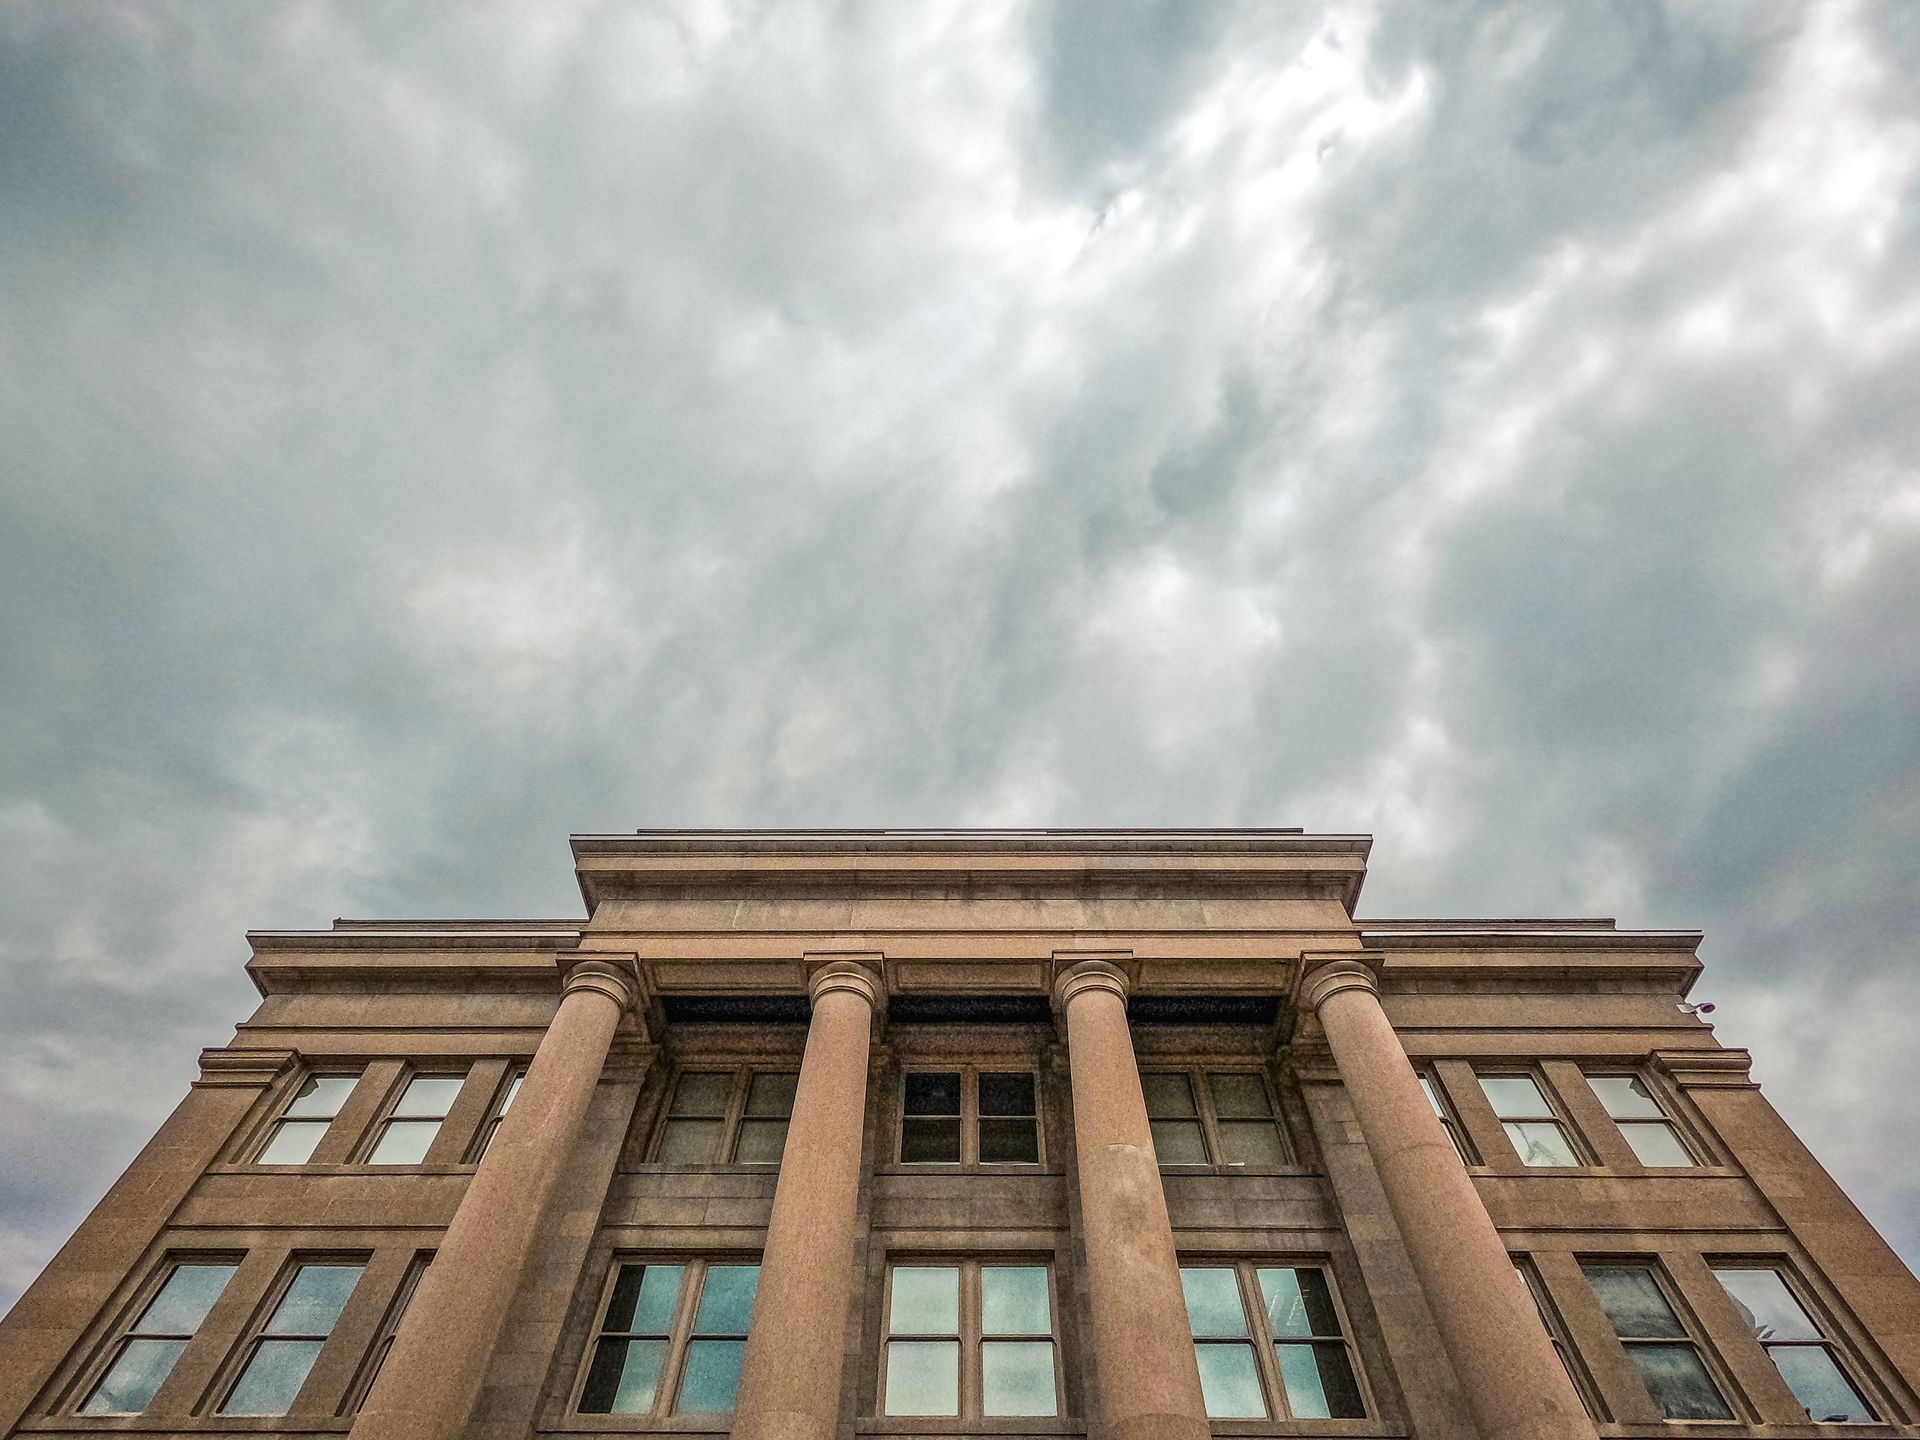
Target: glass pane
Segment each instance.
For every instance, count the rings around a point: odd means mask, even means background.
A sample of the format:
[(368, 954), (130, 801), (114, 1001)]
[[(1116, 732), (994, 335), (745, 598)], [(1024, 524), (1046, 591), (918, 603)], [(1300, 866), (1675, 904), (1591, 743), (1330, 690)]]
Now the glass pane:
[(1613, 1119), (1666, 1119), (1663, 1111), (1642, 1080), (1636, 1076), (1617, 1075), (1613, 1076), (1588, 1076), (1589, 1084)]
[(1237, 1286), (1235, 1272), (1229, 1268), (1183, 1268), (1180, 1273), (1192, 1335), (1196, 1338), (1243, 1338), (1249, 1333)]
[(1217, 1115), (1221, 1119), (1269, 1119), (1273, 1113), (1266, 1086), (1261, 1077), (1255, 1074), (1222, 1073), (1210, 1075), (1209, 1080)]
[(1446, 1121), (1448, 1117), (1439, 1097), (1432, 1079), (1424, 1074), (1418, 1077), (1420, 1085), (1436, 1117)]
[(397, 1117), (443, 1119), (450, 1109), (464, 1081), (464, 1077), (442, 1076), (422, 1076), (411, 1080), (392, 1113)]
[(1583, 1268), (1599, 1302), (1619, 1336), (1633, 1338), (1684, 1338), (1686, 1333), (1664, 1296), (1651, 1270), (1642, 1266), (1589, 1266)]
[(1032, 1116), (1036, 1114), (1035, 1099), (1035, 1079), (1031, 1073), (990, 1073), (979, 1076), (980, 1113), (984, 1116)]
[(329, 1120), (313, 1121), (287, 1121), (279, 1125), (258, 1158), (258, 1163), (297, 1165), (307, 1163), (329, 1126)]
[(1250, 1344), (1205, 1343), (1195, 1346), (1206, 1412), (1214, 1418), (1266, 1418), (1268, 1413), (1258, 1380), (1253, 1349)]
[(725, 1072), (687, 1072), (679, 1078), (669, 1113), (675, 1116), (689, 1116), (715, 1118), (725, 1116), (731, 1096), (733, 1075)]
[(961, 1158), (961, 1120), (956, 1116), (951, 1118), (908, 1116), (903, 1122), (901, 1157), (903, 1164), (935, 1163), (958, 1164)]
[(1714, 1273), (1739, 1308), (1756, 1338), (1765, 1341), (1818, 1340), (1824, 1337), (1795, 1298), (1778, 1272), (1770, 1268), (1716, 1267)]
[(289, 1118), (307, 1118), (330, 1119), (334, 1117), (358, 1078), (351, 1076), (310, 1076), (302, 1084), (296, 1096), (288, 1105), (284, 1115)]
[(981, 1272), (982, 1300), (982, 1330), (985, 1335), (1052, 1335), (1047, 1269), (1043, 1266), (983, 1266)]
[(642, 1340), (602, 1339), (598, 1344), (579, 1407), (582, 1413), (605, 1414), (635, 1414), (648, 1412), (652, 1408), (667, 1347), (663, 1340)]
[(913, 1072), (905, 1076), (905, 1114), (912, 1116), (958, 1116), (961, 1112), (961, 1087), (959, 1074)]
[(687, 1414), (724, 1414), (733, 1410), (745, 1345), (743, 1340), (700, 1339), (689, 1342), (676, 1412)]
[(1156, 1120), (1149, 1123), (1158, 1164), (1163, 1166), (1178, 1165), (1205, 1165), (1207, 1161), (1200, 1125), (1197, 1120)]
[(322, 1346), (321, 1340), (270, 1339), (261, 1341), (218, 1412), (227, 1415), (282, 1415), (290, 1409)]
[(512, 1077), (502, 1097), (496, 1113), (497, 1116), (503, 1116), (508, 1112), (521, 1089), (526, 1076), (522, 1074)]
[(622, 1266), (611, 1298), (603, 1331), (645, 1335), (666, 1335), (670, 1330), (685, 1270), (683, 1265)]
[(750, 1082), (746, 1108), (747, 1116), (785, 1119), (791, 1116), (797, 1085), (798, 1074), (791, 1072), (764, 1072), (755, 1074)]
[(759, 1265), (713, 1265), (708, 1266), (696, 1315), (693, 1333), (697, 1335), (723, 1335), (744, 1336), (748, 1332), (760, 1271)]
[(1357, 1418), (1366, 1414), (1344, 1345), (1337, 1343), (1277, 1345), (1277, 1357), (1291, 1415), (1302, 1419)]
[(1552, 1122), (1509, 1122), (1503, 1122), (1506, 1133), (1521, 1161), (1528, 1166), (1541, 1167), (1573, 1166), (1580, 1163), (1559, 1125)]
[(1497, 1116), (1503, 1119), (1551, 1119), (1553, 1113), (1533, 1080), (1525, 1076), (1484, 1077), (1479, 1077), (1480, 1084)]
[(1140, 1076), (1148, 1115), (1153, 1118), (1172, 1119), (1195, 1116), (1197, 1112), (1192, 1094), (1189, 1078), (1183, 1074), (1163, 1072), (1147, 1072)]
[(1689, 1345), (1628, 1345), (1628, 1351), (1639, 1370), (1650, 1396), (1666, 1418), (1684, 1420), (1725, 1420), (1733, 1417), (1693, 1347)]
[(1693, 1165), (1693, 1158), (1671, 1127), (1664, 1122), (1622, 1124), (1619, 1128), (1642, 1164), (1651, 1167), (1680, 1167)]
[(885, 1410), (890, 1415), (958, 1415), (958, 1341), (893, 1341), (888, 1344)]
[(958, 1334), (958, 1267), (896, 1266), (893, 1272), (889, 1327), (890, 1334)]
[(1021, 1342), (989, 1341), (982, 1345), (982, 1379), (983, 1413), (990, 1416), (1054, 1416), (1057, 1412), (1052, 1342)]
[(782, 1157), (790, 1123), (784, 1119), (748, 1119), (742, 1121), (736, 1141), (734, 1161), (739, 1164), (778, 1164)]
[(985, 1163), (1037, 1163), (1039, 1159), (1037, 1120), (1030, 1118), (983, 1118), (979, 1123), (980, 1162)]
[(305, 1265), (299, 1269), (274, 1311), (264, 1333), (271, 1335), (325, 1336), (330, 1332), (362, 1272), (359, 1265)]
[(187, 1343), (184, 1339), (164, 1340), (133, 1339), (126, 1342), (111, 1368), (82, 1406), (80, 1413), (90, 1415), (140, 1412), (146, 1407)]
[(1273, 1334), (1279, 1338), (1339, 1337), (1342, 1332), (1324, 1273), (1316, 1268), (1263, 1268), (1257, 1273)]
[(1878, 1419), (1823, 1346), (1769, 1346), (1769, 1352), (1781, 1374), (1812, 1420), (1819, 1422), (1868, 1422)]
[(665, 1123), (655, 1163), (673, 1165), (701, 1165), (714, 1163), (722, 1129), (722, 1122), (718, 1120), (669, 1118)]
[(1222, 1121), (1219, 1125), (1219, 1135), (1226, 1162), (1231, 1165), (1275, 1166), (1284, 1164), (1287, 1157), (1273, 1119), (1254, 1121)]
[(395, 1120), (387, 1125), (369, 1157), (370, 1164), (417, 1164), (422, 1162), (439, 1130), (441, 1122), (437, 1120)]
[(177, 1266), (142, 1314), (134, 1330), (147, 1335), (190, 1335), (195, 1332), (237, 1268), (230, 1264), (182, 1264)]

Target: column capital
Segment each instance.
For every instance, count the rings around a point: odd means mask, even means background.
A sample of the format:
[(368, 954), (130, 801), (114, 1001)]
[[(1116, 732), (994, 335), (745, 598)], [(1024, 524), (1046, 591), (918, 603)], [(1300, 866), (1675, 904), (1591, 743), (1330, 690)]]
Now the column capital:
[(877, 952), (831, 955), (811, 951), (804, 958), (808, 967), (808, 992), (811, 1003), (817, 1005), (823, 996), (837, 990), (851, 991), (865, 999), (877, 1015), (885, 1009), (884, 956)]
[(1379, 991), (1377, 968), (1380, 959), (1376, 953), (1345, 954), (1316, 963), (1317, 956), (1304, 957), (1309, 968), (1304, 973), (1300, 993), (1300, 1002), (1306, 1008), (1315, 1012), (1333, 995), (1347, 990), (1362, 989), (1377, 995)]
[(645, 988), (640, 975), (636, 956), (617, 952), (562, 951), (557, 958), (563, 975), (563, 993), (570, 994), (580, 991), (593, 991), (611, 998), (623, 1013), (638, 1007), (645, 999)]
[(1055, 952), (1055, 961), (1059, 966), (1054, 979), (1052, 999), (1056, 1012), (1064, 1012), (1071, 1001), (1081, 994), (1096, 991), (1104, 991), (1114, 994), (1124, 1003), (1130, 992), (1130, 978), (1126, 970), (1114, 960), (1127, 956), (1128, 952), (1114, 952), (1113, 958), (1072, 958), (1072, 952)]

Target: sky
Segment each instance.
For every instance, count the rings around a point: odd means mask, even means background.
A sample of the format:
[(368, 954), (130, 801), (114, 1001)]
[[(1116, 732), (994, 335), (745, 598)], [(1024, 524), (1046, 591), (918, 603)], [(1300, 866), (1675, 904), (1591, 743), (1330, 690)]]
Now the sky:
[(1293, 5), (1087, 0), (1040, 3), (202, 3), (0, 0), (0, 1309), (37, 1273), (252, 1007), (244, 932), (358, 916), (577, 915), (567, 834), (671, 826), (1296, 826), (1376, 836), (1366, 915), (1617, 915), (1623, 925), (1700, 928), (1719, 1037), (1752, 1048), (1766, 1092), (1911, 1262), (1920, 1256), (1920, 1046), (1920, 223), (1920, 4), (1612, 0)]

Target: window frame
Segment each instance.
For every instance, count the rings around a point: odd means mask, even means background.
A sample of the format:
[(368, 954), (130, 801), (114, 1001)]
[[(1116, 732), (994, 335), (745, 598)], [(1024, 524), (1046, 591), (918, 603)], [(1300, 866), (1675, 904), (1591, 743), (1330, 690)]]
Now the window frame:
[[(1740, 1425), (1752, 1423), (1753, 1417), (1746, 1399), (1731, 1377), (1664, 1264), (1655, 1254), (1575, 1256), (1605, 1329), (1622, 1351), (1628, 1369), (1640, 1386), (1659, 1423), (1678, 1425)], [(1659, 1399), (1655, 1396), (1632, 1352), (1636, 1347), (1686, 1345), (1691, 1348), (1710, 1384), (1714, 1387), (1729, 1414), (1725, 1417), (1666, 1417)], [(1592, 1284), (1592, 1269), (1639, 1269), (1651, 1274), (1654, 1285), (1683, 1333), (1680, 1337), (1622, 1336)]]
[[(714, 1250), (676, 1253), (664, 1251), (616, 1252), (610, 1257), (591, 1316), (565, 1411), (567, 1421), (624, 1428), (676, 1428), (676, 1422), (716, 1421), (734, 1412), (681, 1412), (679, 1404), (689, 1350), (695, 1339), (730, 1339), (734, 1336), (696, 1336), (693, 1330), (710, 1268), (749, 1265), (764, 1270), (764, 1258), (760, 1252), (731, 1252)], [(641, 1332), (608, 1330), (605, 1322), (623, 1269), (631, 1267), (679, 1266), (684, 1270), (665, 1337), (666, 1345), (652, 1406), (644, 1412), (586, 1411), (581, 1406), (601, 1342), (608, 1337), (634, 1337)], [(748, 1331), (738, 1337), (744, 1344), (750, 1337), (751, 1314)]]
[[(763, 1074), (794, 1075), (797, 1087), (800, 1065), (797, 1061), (782, 1059), (774, 1063), (717, 1061), (709, 1064), (695, 1060), (676, 1066), (663, 1096), (645, 1151), (643, 1164), (676, 1170), (725, 1168), (777, 1174), (781, 1161), (742, 1161), (735, 1158), (746, 1118), (746, 1110), (754, 1077)], [(718, 1118), (721, 1127), (713, 1158), (703, 1162), (668, 1161), (658, 1158), (672, 1123), (677, 1119), (712, 1119), (705, 1116), (673, 1116), (672, 1107), (683, 1079), (690, 1074), (713, 1074), (730, 1076), (727, 1106)], [(790, 1106), (787, 1119), (790, 1128), (792, 1111)]]
[[(401, 1072), (357, 1151), (357, 1165), (384, 1170), (403, 1170), (435, 1163), (427, 1158), (445, 1136), (447, 1124), (460, 1102), (463, 1091), (473, 1075), (470, 1064), (465, 1070), (409, 1066)], [(419, 1160), (381, 1161), (374, 1158), (390, 1130), (396, 1123), (420, 1123), (431, 1119), (437, 1128)], [(438, 1117), (399, 1115), (397, 1111), (415, 1080), (453, 1080), (458, 1082), (445, 1111)]]
[(346, 1399), (338, 1413), (349, 1418), (357, 1414), (364, 1406), (393, 1345), (404, 1317), (434, 1257), (433, 1251), (420, 1251), (411, 1259), (358, 1368)]
[[(1267, 1412), (1263, 1417), (1208, 1417), (1211, 1424), (1352, 1424), (1380, 1418), (1380, 1410), (1370, 1388), (1356, 1340), (1351, 1312), (1345, 1303), (1333, 1258), (1325, 1254), (1248, 1256), (1241, 1254), (1230, 1256), (1185, 1253), (1178, 1256), (1177, 1270), (1230, 1269), (1234, 1275), (1248, 1338), (1191, 1338), (1192, 1345), (1249, 1343), (1253, 1346), (1256, 1373)], [(1331, 1336), (1277, 1337), (1273, 1331), (1258, 1273), (1261, 1269), (1318, 1270), (1323, 1277), (1341, 1330), (1339, 1337), (1363, 1412), (1362, 1417), (1332, 1417), (1326, 1420), (1293, 1416), (1277, 1349), (1282, 1344), (1323, 1344), (1335, 1339)]]
[[(1581, 1074), (1600, 1109), (1618, 1132), (1639, 1166), (1649, 1170), (1674, 1171), (1699, 1168), (1706, 1163), (1702, 1148), (1675, 1117), (1673, 1108), (1660, 1093), (1659, 1088), (1645, 1071), (1632, 1066), (1603, 1066), (1581, 1066)], [(1659, 1112), (1659, 1117), (1621, 1117), (1614, 1115), (1605, 1097), (1593, 1081), (1618, 1079), (1638, 1082)], [(1629, 1134), (1629, 1127), (1651, 1128), (1663, 1125), (1688, 1159), (1680, 1164), (1655, 1165), (1642, 1159)]]
[[(1521, 1064), (1497, 1064), (1486, 1066), (1475, 1064), (1473, 1068), (1474, 1079), (1515, 1164), (1528, 1173), (1568, 1172), (1595, 1166), (1596, 1159), (1584, 1136), (1574, 1123), (1562, 1099), (1539, 1067)], [(1556, 1127), (1574, 1159), (1566, 1165), (1529, 1165), (1506, 1127), (1510, 1124), (1549, 1124)], [(1530, 1081), (1546, 1107), (1549, 1115), (1516, 1120), (1502, 1116), (1484, 1086), (1485, 1080), (1522, 1079)]]
[[(1182, 1162), (1162, 1163), (1156, 1152), (1156, 1163), (1161, 1170), (1190, 1173), (1256, 1174), (1281, 1173), (1300, 1168), (1299, 1153), (1281, 1107), (1278, 1089), (1267, 1066), (1260, 1064), (1225, 1064), (1200, 1061), (1187, 1063), (1146, 1063), (1138, 1069), (1143, 1081), (1147, 1075), (1176, 1074), (1186, 1077), (1194, 1103), (1206, 1161), (1201, 1163)], [(1275, 1164), (1246, 1164), (1228, 1160), (1211, 1080), (1214, 1075), (1251, 1075), (1260, 1081), (1270, 1106), (1270, 1116), (1283, 1158)]]
[[(938, 1251), (899, 1251), (885, 1256), (878, 1316), (879, 1339), (872, 1415), (898, 1424), (983, 1423), (1005, 1426), (1033, 1420), (1049, 1425), (1069, 1417), (1058, 1266), (1055, 1252), (966, 1254)], [(984, 1410), (984, 1346), (992, 1340), (1041, 1340), (1041, 1336), (988, 1335), (984, 1332), (982, 1270), (996, 1267), (1042, 1269), (1046, 1273), (1053, 1366), (1054, 1412), (1051, 1416), (988, 1415)], [(957, 1409), (954, 1415), (894, 1414), (886, 1409), (889, 1360), (894, 1340), (950, 1340), (957, 1342)], [(916, 1331), (896, 1332), (892, 1329), (892, 1300), (897, 1269), (952, 1268), (958, 1270), (958, 1329), (950, 1335)]]
[[(317, 1068), (301, 1072), (252, 1147), (245, 1152), (246, 1163), (278, 1169), (295, 1169), (316, 1163), (312, 1157), (326, 1142), (365, 1074), (364, 1070)], [(350, 1082), (333, 1113), (328, 1116), (294, 1116), (287, 1113), (299, 1100), (307, 1081), (344, 1080)], [(273, 1161), (264, 1158), (267, 1151), (289, 1125), (319, 1126), (319, 1133), (306, 1158), (298, 1161)]]
[(530, 1065), (516, 1064), (507, 1070), (500, 1081), (475, 1141), (470, 1148), (470, 1158), (466, 1163), (477, 1165), (481, 1162), (491, 1145), (505, 1116), (523, 1087)]
[[(117, 1321), (94, 1347), (92, 1357), (75, 1379), (59, 1411), (81, 1420), (110, 1420), (147, 1414), (196, 1340), (205, 1329), (213, 1311), (237, 1277), (247, 1255), (244, 1251), (215, 1250), (211, 1251), (168, 1251), (157, 1260), (121, 1311)], [(182, 1347), (140, 1411), (107, 1410), (88, 1412), (85, 1407), (109, 1377), (129, 1342), (140, 1339), (183, 1340)], [(137, 1327), (173, 1277), (181, 1268), (230, 1266), (232, 1270), (192, 1331), (184, 1336), (174, 1332), (143, 1332)]]
[(1773, 1356), (1774, 1349), (1821, 1349), (1870, 1414), (1866, 1420), (1835, 1421), (1809, 1418), (1806, 1423), (1820, 1425), (1888, 1425), (1888, 1409), (1860, 1379), (1866, 1368), (1855, 1359), (1849, 1346), (1834, 1337), (1838, 1329), (1829, 1312), (1784, 1255), (1753, 1257), (1708, 1257), (1707, 1268), (1737, 1311), (1741, 1308), (1739, 1300), (1720, 1277), (1723, 1270), (1772, 1271), (1820, 1338), (1813, 1340), (1766, 1341), (1744, 1325), (1741, 1330), (1764, 1354), (1797, 1403), (1800, 1397)]
[(1579, 1351), (1540, 1270), (1529, 1254), (1510, 1254), (1516, 1276), (1532, 1298), (1544, 1329), (1563, 1367), (1589, 1418), (1597, 1424), (1608, 1423), (1611, 1417), (1598, 1388)]
[[(928, 1059), (903, 1063), (898, 1070), (898, 1086), (892, 1137), (892, 1167), (914, 1172), (931, 1171), (1040, 1173), (1047, 1170), (1048, 1158), (1044, 1119), (1044, 1098), (1038, 1066), (1011, 1057), (1004, 1063)], [(1033, 1080), (1036, 1159), (1031, 1161), (989, 1161), (980, 1159), (980, 1079), (987, 1075), (1028, 1075)], [(917, 1074), (957, 1075), (960, 1082), (960, 1157), (958, 1161), (910, 1161), (904, 1158), (907, 1111), (907, 1077)]]
[[(299, 1401), (318, 1371), (328, 1343), (340, 1333), (340, 1325), (370, 1269), (373, 1256), (366, 1252), (295, 1252), (287, 1256), (277, 1277), (255, 1308), (251, 1320), (237, 1337), (211, 1388), (212, 1400), (206, 1404), (205, 1417), (216, 1420), (262, 1421), (318, 1411), (318, 1407), (302, 1407)], [(266, 1341), (315, 1341), (319, 1346), (288, 1403), (287, 1409), (276, 1413), (228, 1412), (226, 1407)], [(358, 1272), (325, 1333), (271, 1333), (268, 1328), (303, 1271), (312, 1268), (352, 1268)]]
[(1473, 1167), (1483, 1164), (1439, 1072), (1429, 1065), (1415, 1065), (1416, 1079), (1463, 1165)]

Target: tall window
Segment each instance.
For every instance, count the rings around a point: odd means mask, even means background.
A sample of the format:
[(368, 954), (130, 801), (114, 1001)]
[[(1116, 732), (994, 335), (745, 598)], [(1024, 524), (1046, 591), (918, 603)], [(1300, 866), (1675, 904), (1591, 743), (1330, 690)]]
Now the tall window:
[(464, 1075), (417, 1075), (412, 1077), (381, 1125), (377, 1138), (368, 1156), (368, 1164), (421, 1164), (439, 1132), (465, 1080)]
[(793, 1070), (687, 1070), (678, 1077), (656, 1145), (654, 1163), (666, 1165), (778, 1165), (783, 1153), (798, 1077)]
[(525, 1079), (525, 1071), (520, 1071), (512, 1074), (499, 1096), (482, 1131), (480, 1139), (473, 1152), (475, 1164), (482, 1159), (490, 1147), (501, 1124), (518, 1095)]
[(359, 1264), (322, 1263), (299, 1265), (259, 1334), (253, 1338), (241, 1372), (218, 1409), (223, 1415), (270, 1416), (286, 1414), (293, 1404), (364, 1268)]
[(1288, 1152), (1265, 1077), (1253, 1071), (1148, 1071), (1140, 1076), (1158, 1162), (1163, 1166), (1197, 1165), (1242, 1166), (1276, 1166), (1288, 1163)]
[(1703, 1360), (1700, 1347), (1670, 1301), (1655, 1269), (1648, 1265), (1624, 1263), (1589, 1263), (1582, 1267), (1601, 1306), (1645, 1384), (1648, 1393), (1665, 1418), (1676, 1420), (1732, 1420), (1731, 1410)]
[(1208, 1416), (1215, 1418), (1357, 1418), (1366, 1415), (1346, 1332), (1324, 1267), (1242, 1264), (1182, 1266), (1181, 1277)]
[(1567, 1135), (1566, 1129), (1533, 1077), (1523, 1074), (1479, 1075), (1479, 1083), (1521, 1162), (1532, 1167), (1564, 1167), (1582, 1164)]
[(1784, 1276), (1775, 1268), (1754, 1266), (1715, 1266), (1713, 1270), (1812, 1422), (1874, 1422), (1878, 1418), (1840, 1364), (1830, 1340), (1798, 1298)]
[(902, 1164), (1037, 1164), (1041, 1159), (1035, 1075), (1030, 1071), (988, 1071), (969, 1069), (957, 1071), (908, 1071), (904, 1074), (900, 1158)]
[(351, 1392), (352, 1398), (347, 1413), (357, 1413), (364, 1405), (394, 1344), (401, 1323), (421, 1280), (431, 1262), (432, 1254), (420, 1254), (410, 1264), (400, 1287), (383, 1320), (373, 1346), (361, 1366), (359, 1375)]
[(1471, 1165), (1475, 1162), (1465, 1141), (1460, 1124), (1444, 1099), (1438, 1081), (1431, 1075), (1423, 1072), (1418, 1075), (1419, 1082), (1429, 1104), (1463, 1163)]
[(947, 1264), (896, 1264), (890, 1268), (886, 1308), (887, 1330), (882, 1388), (884, 1414), (897, 1416), (1040, 1417), (1060, 1414), (1053, 1297), (1048, 1266), (972, 1261)]
[(358, 1079), (356, 1075), (308, 1075), (276, 1123), (256, 1159), (259, 1164), (298, 1165), (308, 1161)]
[(618, 1265), (576, 1409), (582, 1413), (662, 1416), (731, 1413), (734, 1403), (759, 1276), (759, 1263), (695, 1260), (660, 1263), (637, 1262)]
[(1649, 1167), (1687, 1167), (1695, 1164), (1694, 1158), (1657, 1099), (1640, 1076), (1629, 1074), (1588, 1075), (1588, 1082), (1642, 1164)]
[(1563, 1369), (1590, 1418), (1598, 1420), (1604, 1418), (1596, 1401), (1592, 1385), (1579, 1362), (1558, 1311), (1554, 1306), (1539, 1275), (1530, 1264), (1517, 1259), (1514, 1263), (1515, 1275), (1527, 1290)]
[(118, 1342), (113, 1359), (78, 1411), (85, 1415), (135, 1414), (144, 1411), (233, 1275), (237, 1264), (226, 1262), (182, 1261), (175, 1263), (162, 1284)]

